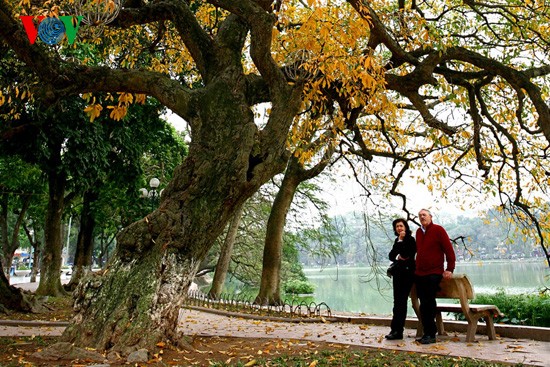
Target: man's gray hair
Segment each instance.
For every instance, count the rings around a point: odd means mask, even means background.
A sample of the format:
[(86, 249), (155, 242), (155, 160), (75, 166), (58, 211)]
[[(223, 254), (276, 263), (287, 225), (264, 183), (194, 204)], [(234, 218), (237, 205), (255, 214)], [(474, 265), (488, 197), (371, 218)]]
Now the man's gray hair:
[(432, 215), (432, 214), (430, 210), (424, 208), (420, 210), (419, 213), (423, 211), (427, 212), (431, 217)]

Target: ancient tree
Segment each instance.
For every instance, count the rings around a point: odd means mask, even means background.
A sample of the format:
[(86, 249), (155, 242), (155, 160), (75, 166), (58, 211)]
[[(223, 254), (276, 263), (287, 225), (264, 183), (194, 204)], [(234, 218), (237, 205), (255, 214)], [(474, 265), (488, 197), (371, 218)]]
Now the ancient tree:
[[(203, 85), (198, 88), (155, 71), (111, 69), (105, 66), (96, 67), (66, 63), (40, 45), (30, 46), (24, 31), (16, 21), (12, 10), (6, 2), (0, 3), (0, 17), (4, 26), (2, 37), (28, 65), (42, 71), (44, 98), (55, 98), (61, 94), (86, 92), (119, 91), (150, 94), (186, 120), (192, 129), (192, 140), (186, 162), (177, 169), (171, 182), (164, 192), (160, 208), (144, 219), (126, 228), (119, 236), (116, 258), (102, 280), (92, 279), (81, 288), (82, 296), (77, 302), (79, 313), (72, 327), (67, 330), (64, 337), (79, 344), (105, 349), (136, 345), (150, 345), (168, 337), (174, 339), (178, 313), (198, 264), (235, 209), (259, 188), (265, 181), (284, 168), (287, 157), (285, 147), (286, 137), (291, 124), (300, 107), (301, 84), (289, 84), (270, 52), (273, 28), (275, 21), (269, 2), (240, 4), (232, 2), (223, 4), (231, 14), (223, 17), (214, 35), (203, 28), (187, 3), (173, 1), (155, 3), (121, 12), (117, 23), (119, 27), (128, 28), (137, 24), (172, 20), (174, 25), (170, 30), (179, 34), (193, 60)], [(264, 129), (257, 128), (251, 106), (269, 99), (273, 105)], [(247, 48), (260, 75), (249, 75), (244, 72), (242, 53)]]

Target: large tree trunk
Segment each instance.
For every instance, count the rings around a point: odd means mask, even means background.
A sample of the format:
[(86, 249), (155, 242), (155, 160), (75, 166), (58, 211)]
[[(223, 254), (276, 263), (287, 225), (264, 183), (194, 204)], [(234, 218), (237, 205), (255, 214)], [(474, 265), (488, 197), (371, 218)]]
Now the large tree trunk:
[(8, 206), (9, 194), (5, 193), (0, 196), (0, 241), (1, 239), (0, 248), (1, 249), (0, 256), (0, 264), (7, 272), (7, 276), (9, 281), (10, 269), (12, 261), (12, 257), (5, 254), (9, 254), (8, 247), (9, 238), (8, 219)]
[(110, 256), (109, 252), (109, 248), (115, 239), (117, 237), (113, 234), (114, 235), (107, 235), (105, 234), (105, 230), (102, 229), (102, 233), (100, 237), (99, 248), (99, 253), (98, 257), (99, 267), (103, 269), (103, 268), (107, 262)]
[(13, 256), (19, 245), (19, 235), (21, 226), (27, 210), (29, 207), (31, 200), (31, 195), (22, 195), (22, 205), (17, 214), (17, 218), (13, 227), (11, 237), (9, 234), (8, 216), (9, 204), (9, 193), (5, 193), (1, 195), (0, 207), (1, 205), (0, 216), (0, 222), (2, 246), (2, 264), (3, 268), (8, 270), (7, 277), (9, 281), (9, 270), (12, 264)]
[(265, 242), (263, 256), (262, 273), (259, 292), (254, 303), (265, 305), (277, 305), (282, 303), (280, 295), (280, 276), (282, 256), (284, 227), (288, 211), (291, 205), (297, 188), (300, 182), (298, 178), (290, 169), (289, 165), (280, 188), (274, 200), (267, 225)]
[(311, 168), (305, 169), (299, 161), (299, 159), (293, 155), (289, 160), (281, 186), (274, 200), (268, 221), (267, 226), (263, 258), (262, 273), (259, 292), (254, 302), (263, 305), (278, 305), (282, 303), (280, 292), (281, 273), (283, 242), (284, 229), (288, 212), (299, 184), (320, 174), (329, 162), (333, 151), (330, 147), (325, 153), (323, 159)]
[(211, 288), (208, 294), (210, 298), (218, 299), (223, 289), (230, 263), (234, 245), (241, 219), (244, 205), (240, 205), (236, 210), (231, 220), (225, 240), (221, 249), (219, 258), (217, 262)]
[[(195, 120), (189, 121), (194, 128), (188, 156), (183, 164), (176, 169), (172, 180), (165, 189), (158, 209), (143, 219), (122, 230), (117, 239), (117, 250), (102, 277), (94, 276), (82, 280), (76, 291), (75, 305), (78, 311), (73, 323), (64, 333), (64, 339), (82, 346), (93, 347), (102, 350), (109, 349), (127, 352), (133, 348), (154, 346), (159, 341), (182, 343), (176, 332), (179, 311), (187, 296), (187, 291), (200, 263), (238, 207), (243, 203), (265, 182), (283, 169), (286, 162), (285, 140), (288, 129), (300, 105), (299, 91), (281, 90), (279, 98), (282, 107), (274, 105), (270, 119), (277, 118), (283, 129), (260, 133), (255, 124), (253, 115), (244, 92), (245, 84), (240, 70), (230, 67), (212, 79), (197, 98)], [(240, 62), (240, 57), (235, 57), (230, 62)]]
[(8, 278), (4, 274), (3, 268), (2, 268), (0, 263), (0, 312), (8, 313), (10, 311), (31, 312), (35, 311), (35, 298), (20, 289), (10, 285)]
[(27, 222), (24, 220), (22, 224), (28, 239), (32, 249), (33, 255), (32, 265), (30, 275), (30, 282), (32, 283), (36, 282), (36, 277), (38, 273), (41, 252), (40, 243), (37, 239), (38, 238), (37, 231), (35, 227), (32, 231), (29, 227)]
[(72, 274), (70, 282), (64, 287), (67, 290), (73, 291), (84, 276), (91, 272), (92, 268), (92, 259), (94, 243), (94, 238), (93, 234), (96, 223), (91, 208), (91, 204), (98, 198), (98, 194), (92, 191), (86, 191), (83, 196), (83, 206), (81, 214), (80, 227), (78, 235), (77, 243), (74, 262), (72, 270)]
[[(66, 180), (62, 173), (54, 172), (48, 172), (49, 198), (45, 221), (44, 232), (45, 239), (43, 253), (40, 270), (40, 280), (39, 285), (36, 291), (36, 295), (49, 296), (60, 296), (66, 294), (61, 284), (60, 276), (61, 272), (62, 254), (63, 241), (62, 240), (62, 218), (64, 207), (64, 200)], [(60, 157), (53, 157), (52, 159), (60, 159)]]
[(30, 274), (30, 281), (31, 283), (35, 283), (40, 268), (41, 250), (40, 242), (37, 241), (33, 243), (33, 263)]

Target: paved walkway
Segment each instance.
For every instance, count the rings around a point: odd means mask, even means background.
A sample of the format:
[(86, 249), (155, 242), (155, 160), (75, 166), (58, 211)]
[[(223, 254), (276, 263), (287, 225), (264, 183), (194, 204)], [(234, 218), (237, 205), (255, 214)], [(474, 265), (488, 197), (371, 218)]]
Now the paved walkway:
[[(337, 322), (302, 323), (260, 320), (211, 313), (195, 309), (182, 309), (178, 329), (184, 335), (211, 336), (287, 339), (330, 342), (351, 345), (395, 350), (473, 358), (489, 361), (498, 361), (512, 363), (521, 363), (527, 366), (550, 366), (550, 342), (521, 339), (499, 338), (490, 342), (485, 335), (476, 335), (476, 342), (470, 343), (465, 342), (465, 334), (455, 333), (438, 337), (438, 343), (429, 345), (420, 345), (414, 341), (416, 330), (406, 329), (404, 341), (385, 341), (384, 336), (389, 331), (389, 327)], [(22, 336), (41, 335), (60, 336), (65, 327), (53, 324), (41, 324), (34, 322), (13, 324), (0, 320), (0, 336)]]
[(482, 360), (507, 362), (535, 366), (550, 366), (550, 342), (501, 338), (490, 342), (485, 335), (477, 335), (476, 342), (470, 343), (465, 342), (465, 334), (450, 333), (446, 336), (438, 336), (438, 343), (429, 345), (422, 345), (415, 342), (416, 330), (406, 329), (404, 340), (390, 341), (383, 338), (389, 331), (389, 327), (344, 323), (298, 323), (278, 322), (231, 317), (189, 309), (183, 309), (180, 315), (179, 331), (186, 335), (211, 336), (232, 336), (256, 338), (295, 339), (313, 341), (320, 341), (395, 350), (474, 358)]

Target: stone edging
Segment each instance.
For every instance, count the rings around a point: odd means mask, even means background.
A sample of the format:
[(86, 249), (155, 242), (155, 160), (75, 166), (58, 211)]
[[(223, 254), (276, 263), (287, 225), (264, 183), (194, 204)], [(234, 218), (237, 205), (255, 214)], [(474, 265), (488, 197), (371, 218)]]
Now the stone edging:
[(71, 323), (67, 321), (54, 321), (32, 320), (4, 320), (0, 319), (0, 325), (4, 326), (19, 327), (17, 326), (26, 327), (65, 327)]

